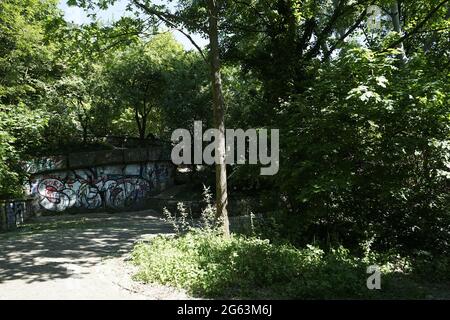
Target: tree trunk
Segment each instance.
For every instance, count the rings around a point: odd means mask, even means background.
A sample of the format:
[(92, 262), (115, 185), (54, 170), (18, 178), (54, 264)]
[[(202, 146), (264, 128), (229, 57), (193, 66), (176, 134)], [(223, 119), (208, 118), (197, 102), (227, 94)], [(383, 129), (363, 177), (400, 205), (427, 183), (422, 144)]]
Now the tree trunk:
[(147, 125), (148, 113), (143, 113), (141, 117), (142, 122), (141, 127), (140, 139), (142, 143), (143, 145), (146, 138), (146, 134), (147, 130), (146, 129)]
[(80, 114), (78, 114), (78, 119), (82, 128), (82, 135), (83, 143), (86, 144), (87, 142), (88, 127), (87, 120), (88, 119), (82, 117), (84, 116)]
[[(339, 39), (343, 38), (345, 33), (345, 28), (343, 28), (342, 26), (337, 28), (337, 32), (339, 36)], [(342, 0), (333, 0), (333, 4), (334, 10), (338, 10), (338, 9), (340, 5), (340, 1)]]
[(142, 142), (145, 138), (145, 134), (146, 130), (145, 125), (142, 125), (141, 123), (141, 119), (142, 117), (139, 112), (137, 108), (135, 108), (135, 121), (137, 126), (139, 137), (139, 138)]
[(213, 101), (214, 120), (215, 128), (219, 130), (218, 144), (215, 169), (216, 169), (216, 201), (217, 217), (221, 219), (223, 223), (223, 233), (226, 238), (230, 236), (227, 208), (228, 201), (227, 196), (227, 182), (225, 158), (225, 130), (224, 115), (225, 109), (222, 88), (220, 69), (219, 44), (218, 33), (218, 7), (217, 0), (208, 0), (208, 10), (210, 50), (210, 61)]
[[(394, 31), (398, 33), (401, 38), (402, 35), (402, 31), (400, 21), (400, 14), (399, 5), (398, 1), (393, 1), (391, 4), (391, 15), (393, 26)], [(401, 42), (398, 46), (399, 49), (403, 51), (400, 57), (403, 60), (407, 59), (406, 58), (403, 42)]]

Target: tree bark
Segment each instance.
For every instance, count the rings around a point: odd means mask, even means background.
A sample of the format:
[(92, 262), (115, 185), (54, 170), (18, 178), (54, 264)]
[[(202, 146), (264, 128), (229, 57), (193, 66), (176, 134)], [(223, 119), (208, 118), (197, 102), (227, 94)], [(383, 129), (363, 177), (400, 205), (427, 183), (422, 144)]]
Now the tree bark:
[[(402, 35), (402, 31), (400, 21), (400, 10), (398, 1), (393, 1), (391, 4), (391, 15), (393, 26), (394, 31), (398, 33), (401, 38)], [(406, 55), (403, 42), (398, 43), (398, 47), (402, 52), (400, 56), (401, 61), (406, 59)]]
[(220, 70), (219, 43), (218, 34), (218, 7), (217, 0), (208, 0), (208, 16), (209, 28), (208, 32), (210, 44), (210, 66), (213, 101), (214, 121), (215, 127), (219, 132), (217, 144), (218, 145), (216, 157), (216, 201), (217, 217), (221, 219), (223, 224), (223, 233), (226, 238), (230, 236), (228, 215), (227, 208), (228, 201), (227, 190), (227, 180), (225, 158), (225, 125), (224, 118), (225, 108), (222, 90), (222, 86)]
[(401, 34), (401, 30), (399, 12), (399, 6), (397, 1), (395, 1), (391, 3), (391, 16), (393, 24), (394, 31), (400, 34)]
[(146, 131), (147, 126), (148, 114), (146, 110), (141, 116), (142, 123), (141, 126), (141, 138), (142, 142), (146, 139), (146, 135), (147, 129)]
[(137, 108), (135, 106), (135, 120), (137, 127), (140, 140), (144, 139), (145, 137), (145, 127), (144, 129), (141, 125), (141, 119), (140, 114)]
[(79, 121), (82, 128), (83, 133), (83, 143), (86, 144), (87, 142), (88, 129), (87, 124), (88, 123), (84, 122), (88, 120), (84, 119), (82, 115), (78, 115)]

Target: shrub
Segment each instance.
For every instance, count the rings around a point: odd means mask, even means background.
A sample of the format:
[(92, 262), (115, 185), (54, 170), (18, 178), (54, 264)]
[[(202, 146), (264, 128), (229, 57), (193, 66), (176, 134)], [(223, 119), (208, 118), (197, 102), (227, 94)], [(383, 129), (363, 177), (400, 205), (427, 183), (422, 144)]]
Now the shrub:
[(200, 214), (200, 219), (195, 220), (191, 212), (189, 212), (183, 202), (177, 202), (177, 211), (174, 213), (170, 212), (165, 206), (163, 212), (166, 222), (170, 223), (173, 227), (175, 232), (179, 234), (187, 232), (196, 228), (208, 232), (218, 232), (223, 223), (221, 219), (217, 217), (216, 208), (213, 202), (213, 198), (210, 187), (203, 185), (203, 201), (205, 205)]
[[(294, 95), (282, 108), (284, 130), (280, 132), (281, 162), (286, 163), (280, 169), (274, 188), (279, 187), (278, 192), (286, 197), (286, 205), (290, 214), (298, 216), (298, 234), (306, 235), (312, 233), (326, 238), (330, 235), (348, 243), (356, 244), (373, 237), (375, 246), (380, 250), (395, 249), (407, 254), (415, 250), (425, 250), (435, 253), (448, 252), (450, 248), (449, 173), (450, 146), (449, 141), (449, 123), (448, 82), (444, 80), (447, 75), (431, 67), (421, 55), (413, 56), (407, 63), (408, 68), (399, 69), (392, 53), (379, 54), (367, 49), (352, 49), (342, 52), (341, 58), (331, 64), (321, 66), (316, 78), (301, 94)], [(342, 74), (348, 75), (343, 82)]]
[[(387, 294), (395, 296), (396, 292), (374, 292), (366, 289), (366, 268), (369, 262), (351, 255), (349, 251), (341, 247), (325, 252), (316, 246), (308, 246), (302, 250), (286, 244), (276, 244), (254, 237), (233, 236), (227, 239), (214, 232), (196, 231), (194, 230), (178, 236), (170, 237), (159, 236), (148, 243), (143, 242), (136, 245), (132, 254), (132, 262), (140, 268), (134, 279), (146, 282), (155, 282), (187, 289), (192, 294), (205, 297), (226, 298), (339, 298), (353, 298), (382, 297)], [(386, 276), (393, 276), (395, 269), (392, 265), (387, 264), (383, 270)], [(409, 289), (405, 294), (416, 294)], [(394, 289), (393, 285), (386, 284)]]
[[(366, 286), (366, 266), (379, 263), (386, 279), (397, 279), (405, 271), (411, 271), (408, 261), (397, 255), (387, 254), (381, 255), (372, 251), (373, 241), (366, 241), (360, 248), (361, 258), (351, 254), (349, 250), (341, 246), (331, 248), (326, 252), (317, 245), (307, 245), (304, 236), (295, 237), (295, 228), (291, 230), (292, 217), (285, 216), (285, 220), (273, 217), (260, 218), (255, 226), (252, 214), (250, 236), (232, 234), (231, 238), (225, 238), (220, 232), (221, 221), (217, 221), (210, 191), (204, 187), (204, 200), (206, 204), (198, 221), (189, 220), (189, 215), (183, 203), (179, 203), (175, 214), (164, 208), (165, 220), (172, 224), (176, 233), (174, 237), (160, 236), (152, 239), (150, 243), (142, 242), (136, 245), (132, 253), (132, 262), (140, 268), (134, 279), (146, 282), (155, 282), (187, 289), (192, 294), (206, 297), (237, 298), (356, 298), (404, 295), (408, 296), (415, 295), (414, 285), (403, 276), (402, 281), (408, 285), (410, 290), (406, 290), (404, 285), (398, 288), (389, 284), (390, 292), (370, 292)], [(272, 240), (265, 239), (268, 234)]]

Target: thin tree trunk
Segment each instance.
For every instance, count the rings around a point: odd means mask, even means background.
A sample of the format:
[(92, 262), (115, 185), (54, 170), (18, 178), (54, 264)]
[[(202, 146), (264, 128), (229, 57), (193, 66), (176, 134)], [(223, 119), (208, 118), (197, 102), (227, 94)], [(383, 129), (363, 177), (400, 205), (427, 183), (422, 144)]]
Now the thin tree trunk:
[(137, 108), (135, 106), (134, 112), (135, 110), (135, 122), (138, 130), (139, 138), (141, 138), (142, 132), (140, 122), (139, 113)]
[[(339, 36), (339, 39), (343, 38), (345, 33), (345, 28), (343, 28), (342, 26), (337, 28), (337, 32)], [(340, 1), (342, 0), (333, 0), (333, 4), (334, 10), (337, 10), (339, 8), (340, 4)]]
[[(136, 107), (135, 109), (135, 121), (137, 126), (139, 137), (139, 138), (141, 141), (145, 139), (146, 128), (145, 123), (146, 122), (143, 122), (143, 114), (142, 116)], [(141, 123), (142, 120), (143, 123)]]
[(141, 129), (142, 129), (141, 136), (142, 144), (146, 138), (147, 129), (146, 131), (148, 117), (148, 113), (147, 112), (143, 114), (142, 113), (141, 120), (142, 118), (142, 122)]
[(86, 118), (83, 118), (83, 115), (79, 114), (78, 115), (78, 119), (82, 128), (82, 133), (83, 137), (82, 137), (84, 145), (85, 144), (87, 143), (88, 126), (86, 122), (87, 122)]
[[(393, 1), (391, 4), (391, 15), (393, 26), (394, 31), (398, 33), (401, 38), (402, 35), (402, 31), (400, 21), (400, 14), (399, 5), (398, 1)], [(402, 50), (401, 59), (404, 60), (406, 59), (406, 56), (403, 43), (402, 41), (400, 44), (399, 42), (398, 48)]]
[(230, 236), (228, 215), (227, 210), (228, 199), (227, 192), (227, 182), (225, 158), (225, 133), (224, 112), (225, 110), (220, 70), (219, 44), (218, 33), (218, 7), (217, 0), (208, 0), (209, 29), (210, 51), (210, 63), (213, 99), (214, 121), (215, 127), (219, 132), (217, 154), (216, 159), (220, 160), (216, 164), (216, 200), (217, 216), (223, 221), (223, 233), (226, 238)]

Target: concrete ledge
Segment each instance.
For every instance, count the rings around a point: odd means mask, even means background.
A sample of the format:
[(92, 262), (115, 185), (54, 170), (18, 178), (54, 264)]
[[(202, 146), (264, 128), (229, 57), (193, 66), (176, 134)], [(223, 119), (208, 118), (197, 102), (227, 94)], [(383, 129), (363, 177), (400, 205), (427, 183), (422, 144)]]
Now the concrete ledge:
[(124, 163), (124, 150), (107, 150), (105, 151), (99, 151), (79, 153), (75, 153), (69, 154), (69, 169), (73, 169), (77, 168), (86, 167), (96, 166), (110, 164), (119, 164)]
[(82, 168), (109, 165), (127, 164), (136, 163), (143, 163), (149, 161), (170, 161), (170, 152), (161, 146), (154, 146), (152, 147), (115, 150), (104, 150), (87, 152), (73, 153), (66, 155), (52, 156), (36, 159), (25, 164), (26, 171), (31, 174), (37, 174), (47, 172), (70, 170)]
[(123, 150), (123, 161), (126, 163), (139, 162), (143, 162), (147, 161), (148, 157), (148, 150), (145, 148), (137, 148), (135, 149), (131, 149)]

